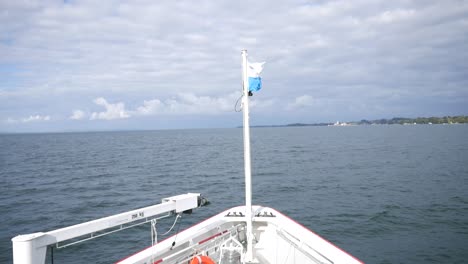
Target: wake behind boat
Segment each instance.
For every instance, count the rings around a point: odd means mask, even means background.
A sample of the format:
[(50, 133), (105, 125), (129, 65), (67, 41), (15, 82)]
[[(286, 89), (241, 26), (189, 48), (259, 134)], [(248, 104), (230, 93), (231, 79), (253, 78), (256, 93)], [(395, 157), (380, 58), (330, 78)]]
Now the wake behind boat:
[(45, 264), (47, 249), (66, 247), (135, 226), (150, 223), (152, 227), (152, 246), (117, 262), (122, 264), (190, 263), (194, 264), (272, 263), (361, 263), (360, 261), (303, 226), (272, 208), (252, 205), (249, 110), (249, 95), (261, 88), (260, 74), (263, 68), (263, 63), (248, 63), (247, 53), (244, 49), (242, 53), (243, 94), (242, 99), (244, 146), (245, 193), (246, 205), (229, 209), (158, 243), (157, 220), (168, 217), (175, 217), (174, 225), (182, 214), (207, 204), (207, 200), (197, 193), (190, 193), (166, 198), (159, 204), (51, 231), (17, 236), (12, 239), (14, 264)]

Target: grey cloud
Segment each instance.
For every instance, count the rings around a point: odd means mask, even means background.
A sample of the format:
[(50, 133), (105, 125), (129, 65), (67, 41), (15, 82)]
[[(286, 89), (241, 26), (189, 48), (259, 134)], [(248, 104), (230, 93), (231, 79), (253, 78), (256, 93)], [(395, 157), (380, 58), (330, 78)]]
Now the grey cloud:
[[(23, 116), (31, 115), (30, 109), (17, 109), (6, 101), (14, 97), (16, 101), (28, 100), (28, 106), (40, 110), (71, 95), (76, 110), (89, 103), (89, 98), (103, 97), (124, 98), (138, 106), (138, 102), (151, 98), (158, 98), (162, 103), (179, 94), (208, 95), (221, 98), (240, 90), (240, 49), (247, 48), (253, 61), (267, 61), (263, 75), (264, 89), (253, 97), (263, 107), (256, 109), (276, 115), (301, 96), (308, 95), (314, 98), (315, 106), (321, 105), (332, 115), (358, 119), (372, 113), (388, 115), (398, 112), (411, 116), (422, 113), (452, 113), (468, 102), (467, 87), (468, 51), (465, 47), (468, 42), (468, 4), (464, 1), (359, 1), (324, 1), (308, 3), (301, 1), (265, 1), (245, 2), (228, 1), (216, 2), (144, 1), (140, 3), (118, 3), (111, 1), (92, 1), (64, 3), (51, 1), (30, 4), (26, 2), (4, 1), (0, 4), (2, 29), (0, 33), (0, 105), (0, 118), (4, 119), (16, 112)], [(284, 121), (304, 118), (293, 111), (288, 111)], [(314, 112), (318, 121), (333, 116)], [(276, 103), (285, 101), (283, 107), (276, 107)], [(32, 100), (32, 96), (41, 98), (42, 102)], [(81, 94), (77, 100), (73, 94)], [(71, 113), (69, 108), (63, 115)]]

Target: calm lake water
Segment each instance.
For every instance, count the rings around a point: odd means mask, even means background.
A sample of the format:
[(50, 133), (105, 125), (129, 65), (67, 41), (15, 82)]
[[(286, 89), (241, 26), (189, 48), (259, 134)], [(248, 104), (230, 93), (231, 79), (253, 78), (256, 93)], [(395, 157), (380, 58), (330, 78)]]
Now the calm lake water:
[[(467, 263), (468, 256), (468, 125), (427, 125), (405, 126), (388, 126), (259, 128), (252, 129), (253, 195), (254, 203), (272, 207), (286, 214), (363, 261), (367, 263)], [(14, 235), (50, 230), (157, 203), (164, 197), (190, 192), (200, 192), (212, 202), (210, 206), (198, 209), (192, 215), (182, 217), (181, 230), (221, 211), (244, 203), (242, 129), (213, 129), (206, 130), (32, 134), (0, 135), (0, 263), (12, 263), (11, 239)], [(54, 263), (112, 263), (151, 245), (149, 224), (67, 248), (54, 250)], [(157, 223), (161, 233), (171, 226), (172, 218)]]

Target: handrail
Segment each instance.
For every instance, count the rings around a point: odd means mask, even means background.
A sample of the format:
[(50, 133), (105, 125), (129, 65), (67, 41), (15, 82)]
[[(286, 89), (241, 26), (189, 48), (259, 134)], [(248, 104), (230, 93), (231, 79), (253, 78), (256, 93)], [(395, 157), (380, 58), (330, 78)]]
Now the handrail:
[[(218, 243), (222, 242), (227, 238), (234, 236), (238, 234), (238, 228), (246, 225), (243, 223), (241, 223), (219, 232), (213, 236), (208, 240), (203, 240), (197, 243), (195, 243), (183, 249), (165, 257), (160, 260), (161, 262), (168, 263), (184, 263), (188, 261), (195, 255), (201, 254), (203, 252), (207, 252), (211, 251), (217, 247), (218, 247)], [(154, 262), (159, 264), (159, 260)]]

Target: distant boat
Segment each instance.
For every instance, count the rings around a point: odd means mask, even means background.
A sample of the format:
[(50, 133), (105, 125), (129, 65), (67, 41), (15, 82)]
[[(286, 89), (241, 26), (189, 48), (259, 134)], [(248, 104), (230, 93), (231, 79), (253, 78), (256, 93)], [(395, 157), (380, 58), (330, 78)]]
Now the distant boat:
[(244, 153), (246, 204), (226, 210), (173, 236), (158, 243), (157, 220), (167, 217), (175, 217), (174, 226), (181, 214), (207, 204), (207, 200), (197, 193), (184, 194), (163, 199), (162, 203), (56, 230), (17, 236), (13, 238), (13, 264), (44, 264), (48, 246), (53, 254), (53, 248), (66, 247), (128, 228), (147, 223), (151, 223), (153, 240), (151, 246), (118, 262), (120, 264), (140, 264), (175, 263), (206, 264), (269, 263), (301, 264), (318, 263), (362, 263), (362, 262), (298, 223), (274, 209), (260, 206), (252, 206), (251, 201), (252, 194), (251, 181), (249, 105), (247, 70), (247, 52), (242, 50), (243, 79), (243, 90), (242, 105), (244, 121)]

